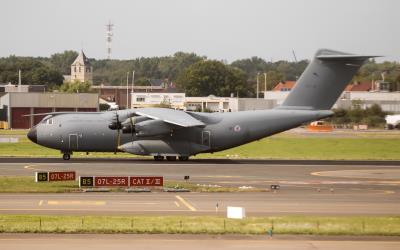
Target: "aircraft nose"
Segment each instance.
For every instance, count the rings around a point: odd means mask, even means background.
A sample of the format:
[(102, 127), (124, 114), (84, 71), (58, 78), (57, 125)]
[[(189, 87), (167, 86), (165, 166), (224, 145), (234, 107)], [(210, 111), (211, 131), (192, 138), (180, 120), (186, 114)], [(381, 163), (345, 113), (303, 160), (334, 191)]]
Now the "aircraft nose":
[(37, 143), (37, 131), (36, 127), (34, 127), (30, 129), (27, 135), (27, 136), (32, 142)]

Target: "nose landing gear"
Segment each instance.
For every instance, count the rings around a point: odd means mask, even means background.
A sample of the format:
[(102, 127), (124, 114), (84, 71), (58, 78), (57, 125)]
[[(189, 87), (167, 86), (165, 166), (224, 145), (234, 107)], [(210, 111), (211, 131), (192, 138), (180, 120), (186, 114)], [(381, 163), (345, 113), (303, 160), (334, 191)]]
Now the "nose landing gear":
[(164, 160), (164, 156), (156, 155), (158, 156), (154, 156), (154, 160), (157, 161), (163, 161)]

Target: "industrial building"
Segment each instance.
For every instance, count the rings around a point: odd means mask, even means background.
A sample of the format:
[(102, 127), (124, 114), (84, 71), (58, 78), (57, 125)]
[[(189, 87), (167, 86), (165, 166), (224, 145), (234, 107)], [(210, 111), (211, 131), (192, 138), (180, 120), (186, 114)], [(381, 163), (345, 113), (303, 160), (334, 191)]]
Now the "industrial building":
[(88, 93), (35, 93), (29, 92), (25, 93), (21, 92), (13, 92), (11, 93), (0, 93), (0, 119), (7, 122), (9, 128), (16, 129), (26, 129), (32, 127), (43, 119), (44, 116), (26, 116), (24, 115), (41, 114), (39, 113), (73, 111), (89, 112), (98, 111), (99, 107), (99, 101), (98, 94)]
[(6, 84), (0, 84), (0, 93), (22, 92), (45, 92), (46, 90), (46, 89), (45, 85), (25, 85), (19, 84), (15, 85), (10, 83)]

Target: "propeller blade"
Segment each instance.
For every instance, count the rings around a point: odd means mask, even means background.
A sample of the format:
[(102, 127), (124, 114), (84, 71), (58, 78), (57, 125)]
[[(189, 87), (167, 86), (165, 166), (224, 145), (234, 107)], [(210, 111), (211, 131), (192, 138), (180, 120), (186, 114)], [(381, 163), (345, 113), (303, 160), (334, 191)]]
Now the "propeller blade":
[(115, 115), (116, 113), (116, 119), (117, 135), (117, 140), (116, 142), (115, 155), (118, 151), (118, 149), (120, 145), (120, 140), (121, 132), (120, 134), (121, 124), (119, 118), (118, 112), (116, 110)]

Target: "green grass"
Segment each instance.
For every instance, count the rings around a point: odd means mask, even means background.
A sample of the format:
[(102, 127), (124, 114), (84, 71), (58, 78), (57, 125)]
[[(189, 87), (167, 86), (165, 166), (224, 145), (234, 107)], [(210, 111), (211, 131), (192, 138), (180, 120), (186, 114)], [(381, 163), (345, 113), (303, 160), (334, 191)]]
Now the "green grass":
[[(75, 192), (80, 191), (79, 186), (77, 181), (55, 182), (43, 182), (37, 183), (34, 181), (34, 177), (25, 176), (21, 177), (17, 177), (13, 176), (8, 177), (2, 176), (0, 179), (0, 193), (62, 193)], [(264, 189), (255, 188), (251, 189), (240, 189), (236, 187), (223, 187), (203, 186), (188, 182), (165, 181), (164, 187), (171, 188), (185, 188), (193, 192), (256, 192), (267, 191)], [(112, 191), (122, 191), (126, 188), (113, 188)]]
[(400, 236), (400, 217), (328, 217), (306, 216), (260, 217), (250, 217), (242, 220), (226, 219), (222, 217), (212, 216), (83, 216), (50, 216), (28, 215), (0, 215), (0, 232), (15, 233), (145, 233), (156, 234), (163, 233), (174, 234), (178, 233), (189, 234), (266, 234), (269, 229), (273, 228), (274, 234), (299, 234), (322, 235), (383, 235)]
[(0, 135), (25, 135), (27, 134), (29, 130), (25, 129), (12, 129), (14, 130), (10, 129), (4, 130), (5, 129), (0, 129)]
[[(309, 136), (301, 134), (286, 133), (279, 135), (267, 138), (234, 148), (212, 154), (201, 154), (193, 158), (241, 158), (270, 159), (304, 159), (327, 160), (400, 160), (400, 138), (396, 133), (391, 136), (378, 136), (373, 133), (369, 135), (365, 133), (349, 138), (345, 137), (327, 136)], [(61, 157), (60, 151), (46, 148), (35, 144), (24, 138), (20, 138), (20, 143), (0, 143), (0, 156), (13, 157)], [(112, 153), (90, 153), (88, 156), (84, 153), (76, 152), (72, 157), (84, 158), (88, 157), (123, 158), (135, 158), (140, 157), (125, 153), (119, 153), (115, 155)]]
[(36, 193), (40, 192), (41, 193), (60, 193), (78, 191), (79, 189), (78, 182), (74, 181), (58, 182), (45, 182), (37, 183), (34, 181), (34, 177), (29, 177), (25, 176), (21, 177), (13, 177), (15, 176), (8, 177), (2, 176), (0, 179), (0, 193)]
[(275, 159), (304, 159), (327, 160), (400, 160), (400, 139), (364, 138), (350, 138), (312, 137), (300, 138), (281, 136), (275, 136), (220, 152), (205, 155), (199, 157), (218, 158), (222, 157), (239, 158), (252, 158)]

